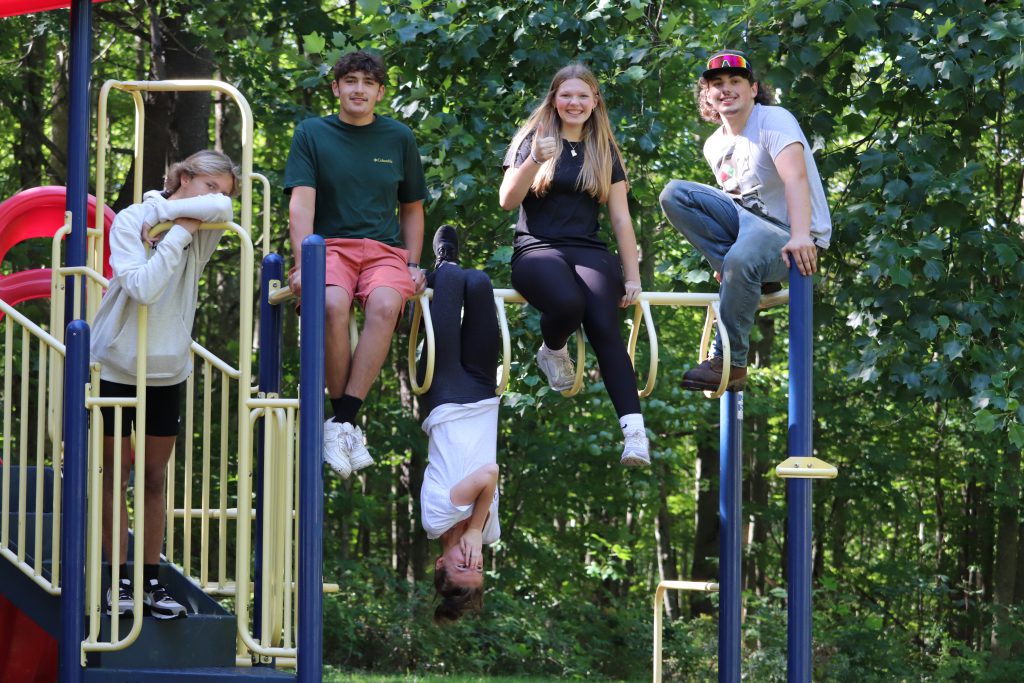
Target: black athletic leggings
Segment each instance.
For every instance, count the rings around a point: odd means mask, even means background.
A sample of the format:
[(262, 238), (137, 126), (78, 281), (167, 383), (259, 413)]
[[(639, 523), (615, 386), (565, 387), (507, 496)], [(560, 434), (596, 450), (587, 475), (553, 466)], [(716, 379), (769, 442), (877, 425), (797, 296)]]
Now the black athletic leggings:
[(624, 293), (624, 284), (618, 259), (607, 250), (589, 247), (547, 247), (527, 251), (515, 258), (512, 267), (512, 284), (529, 303), (541, 311), (541, 328), (545, 343), (551, 350), (564, 347), (569, 337), (581, 324), (596, 355), (607, 390), (619, 417), (641, 412), (635, 375), (621, 334), (619, 302)]
[[(492, 283), (485, 272), (473, 269), (464, 269), (449, 263), (441, 266), (428, 276), (428, 283), (433, 289), (433, 297), (430, 306), (436, 349), (434, 371), (431, 387), (421, 398), (424, 415), (428, 415), (436, 406), (447, 403), (473, 403), (496, 396), (496, 371), (499, 349), (499, 335)], [(426, 354), (420, 358), (418, 376), (421, 380), (424, 375)]]

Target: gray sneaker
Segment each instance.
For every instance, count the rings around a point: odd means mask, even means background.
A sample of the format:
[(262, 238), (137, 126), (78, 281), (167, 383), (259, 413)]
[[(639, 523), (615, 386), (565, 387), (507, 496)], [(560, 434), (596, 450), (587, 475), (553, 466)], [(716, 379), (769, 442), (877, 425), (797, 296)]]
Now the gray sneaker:
[(573, 362), (569, 356), (567, 347), (557, 351), (553, 351), (542, 345), (538, 351), (536, 357), (538, 365), (546, 377), (550, 388), (555, 391), (563, 391), (571, 389), (575, 382), (575, 370)]
[(133, 591), (132, 580), (123, 578), (119, 580), (116, 600), (113, 599), (113, 593), (112, 588), (108, 588), (106, 596), (106, 611), (108, 615), (116, 611), (121, 615), (132, 613), (134, 606)]
[(144, 587), (143, 596), (144, 606), (149, 609), (150, 614), (155, 618), (162, 620), (184, 618), (188, 615), (186, 608), (169, 595), (164, 586), (154, 579), (150, 579)]
[(636, 467), (649, 466), (651, 463), (649, 452), (649, 441), (644, 430), (638, 428), (624, 430), (624, 447), (620, 461), (620, 464), (627, 467)]
[(330, 468), (343, 479), (347, 479), (352, 471), (352, 467), (342, 445), (342, 425), (331, 418), (324, 422), (324, 443), (323, 458)]
[(341, 448), (349, 463), (353, 472), (358, 471), (375, 463), (365, 445), (365, 438), (360, 428), (349, 423), (340, 424), (339, 439)]

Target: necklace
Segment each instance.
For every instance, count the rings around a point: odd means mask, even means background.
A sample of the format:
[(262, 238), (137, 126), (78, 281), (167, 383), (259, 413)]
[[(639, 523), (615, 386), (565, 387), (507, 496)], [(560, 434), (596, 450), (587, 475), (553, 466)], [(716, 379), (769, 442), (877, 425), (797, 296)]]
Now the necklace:
[(575, 157), (577, 156), (577, 152), (575, 147), (572, 141), (566, 140), (566, 142), (570, 147), (571, 156)]

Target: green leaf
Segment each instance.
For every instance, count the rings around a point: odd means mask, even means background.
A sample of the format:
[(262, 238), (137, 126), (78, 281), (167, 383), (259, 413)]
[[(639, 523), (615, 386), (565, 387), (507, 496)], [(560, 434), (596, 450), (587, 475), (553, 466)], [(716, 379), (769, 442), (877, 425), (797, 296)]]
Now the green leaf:
[(858, 37), (865, 40), (878, 32), (878, 25), (874, 19), (875, 11), (869, 7), (864, 7), (855, 11), (848, 16), (845, 23), (847, 30)]
[(320, 54), (323, 50), (326, 44), (326, 39), (317, 32), (313, 32), (303, 36), (303, 51), (307, 54)]
[(943, 350), (946, 356), (952, 361), (962, 356), (965, 350), (965, 346), (957, 340), (952, 340), (943, 344)]
[(946, 20), (943, 24), (938, 25), (937, 38), (941, 40), (946, 37), (946, 36), (955, 26), (955, 24), (950, 17)]
[(1008, 430), (1010, 441), (1018, 448), (1024, 448), (1024, 426), (1016, 421), (1009, 423)]
[(975, 413), (974, 418), (974, 426), (976, 430), (985, 433), (992, 432), (996, 427), (996, 418), (990, 411), (983, 409)]

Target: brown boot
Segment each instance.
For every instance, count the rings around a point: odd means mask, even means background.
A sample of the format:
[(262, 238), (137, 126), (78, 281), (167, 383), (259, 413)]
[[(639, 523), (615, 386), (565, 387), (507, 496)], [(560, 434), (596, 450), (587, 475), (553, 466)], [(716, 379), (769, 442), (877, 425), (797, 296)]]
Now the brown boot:
[[(717, 390), (721, 381), (723, 369), (723, 359), (719, 357), (714, 357), (703, 362), (696, 367), (686, 372), (680, 386), (684, 389), (704, 391), (713, 391)], [(732, 366), (730, 370), (727, 390), (735, 391), (742, 390), (745, 383), (746, 373), (746, 367)]]

